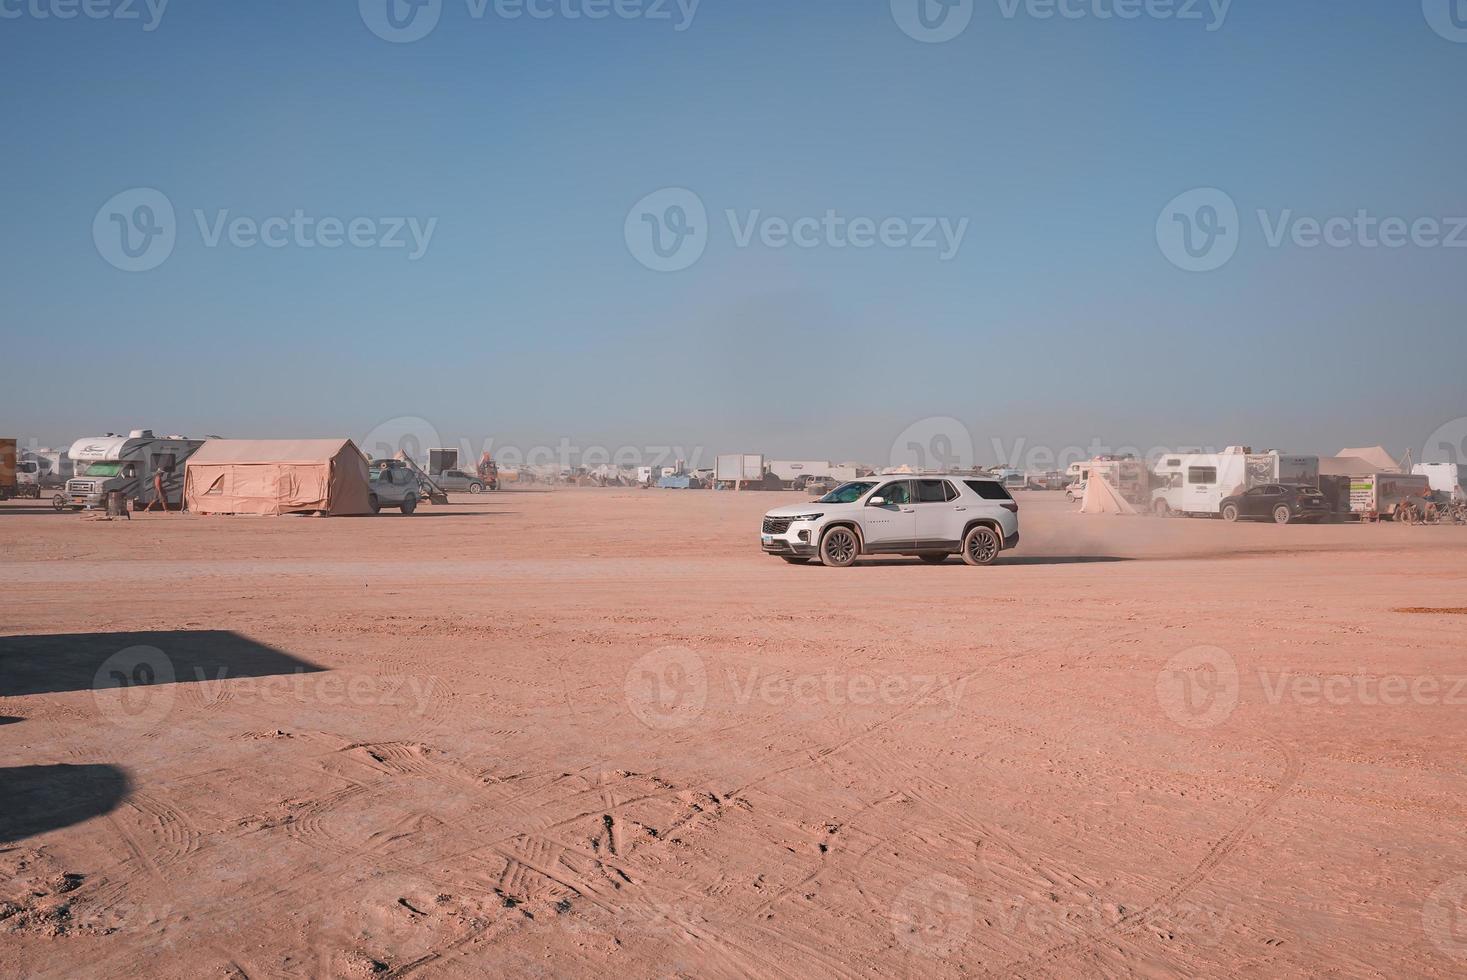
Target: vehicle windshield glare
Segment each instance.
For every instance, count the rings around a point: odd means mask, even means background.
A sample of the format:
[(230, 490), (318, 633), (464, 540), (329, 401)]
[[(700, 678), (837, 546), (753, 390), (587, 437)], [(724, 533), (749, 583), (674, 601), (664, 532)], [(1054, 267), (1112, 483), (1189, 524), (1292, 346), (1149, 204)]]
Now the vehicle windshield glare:
[(851, 482), (842, 485), (824, 496), (818, 499), (818, 503), (841, 504), (854, 503), (867, 492), (875, 486), (875, 482)]
[(109, 461), (107, 462), (92, 462), (87, 464), (81, 475), (88, 477), (114, 477), (119, 475), (122, 465), (121, 461)]

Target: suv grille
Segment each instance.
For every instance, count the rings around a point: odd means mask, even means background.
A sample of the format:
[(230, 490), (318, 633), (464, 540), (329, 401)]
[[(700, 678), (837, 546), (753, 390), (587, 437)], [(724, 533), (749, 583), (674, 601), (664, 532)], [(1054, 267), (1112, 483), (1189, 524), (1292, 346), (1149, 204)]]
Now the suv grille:
[(763, 522), (762, 533), (769, 534), (782, 534), (787, 532), (792, 522), (789, 518), (765, 518)]

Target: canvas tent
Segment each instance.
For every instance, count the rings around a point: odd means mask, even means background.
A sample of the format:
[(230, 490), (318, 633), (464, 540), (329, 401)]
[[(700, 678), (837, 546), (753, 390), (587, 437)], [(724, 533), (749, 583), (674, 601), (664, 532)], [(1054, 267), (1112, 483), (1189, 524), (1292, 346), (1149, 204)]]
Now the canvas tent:
[(1080, 513), (1085, 514), (1119, 514), (1134, 515), (1138, 511), (1106, 480), (1093, 472), (1087, 482)]
[(187, 509), (195, 513), (273, 515), (297, 512), (323, 512), (334, 516), (371, 514), (367, 463), (361, 453), (350, 439), (326, 439), (318, 440), (208, 440), (186, 463), (184, 495)]

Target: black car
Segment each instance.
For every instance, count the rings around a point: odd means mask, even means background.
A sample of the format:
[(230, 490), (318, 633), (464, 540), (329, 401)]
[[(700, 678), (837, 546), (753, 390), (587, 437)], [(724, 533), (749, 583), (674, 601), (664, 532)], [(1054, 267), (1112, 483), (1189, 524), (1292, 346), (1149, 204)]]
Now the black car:
[(1324, 495), (1315, 487), (1271, 484), (1255, 487), (1239, 495), (1231, 496), (1223, 500), (1220, 510), (1222, 518), (1228, 522), (1242, 519), (1271, 520), (1281, 525), (1296, 521), (1321, 521), (1329, 516), (1330, 508)]

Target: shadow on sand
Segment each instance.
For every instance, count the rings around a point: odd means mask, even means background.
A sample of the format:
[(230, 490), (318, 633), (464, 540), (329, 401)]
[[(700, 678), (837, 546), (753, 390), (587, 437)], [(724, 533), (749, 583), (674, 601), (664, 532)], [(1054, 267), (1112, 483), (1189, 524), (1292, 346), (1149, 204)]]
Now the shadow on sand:
[[(1000, 555), (993, 567), (1010, 566), (1037, 566), (1129, 562), (1137, 559), (1118, 556), (1046, 556), (1041, 555), (1009, 556)], [(889, 559), (876, 556), (863, 556), (853, 567), (884, 567), (929, 565), (920, 559), (906, 557)], [(939, 565), (932, 565), (928, 567), (965, 566), (960, 557), (953, 555)]]
[(61, 764), (0, 768), (0, 799), (5, 801), (0, 808), (0, 841), (10, 842), (72, 825), (109, 812), (116, 808), (129, 791), (129, 779), (123, 770), (115, 766), (102, 764), (70, 765)]
[(322, 667), (229, 631), (201, 630), (5, 636), (0, 638), (0, 696), (18, 696), (158, 683), (184, 683), (321, 671)]

